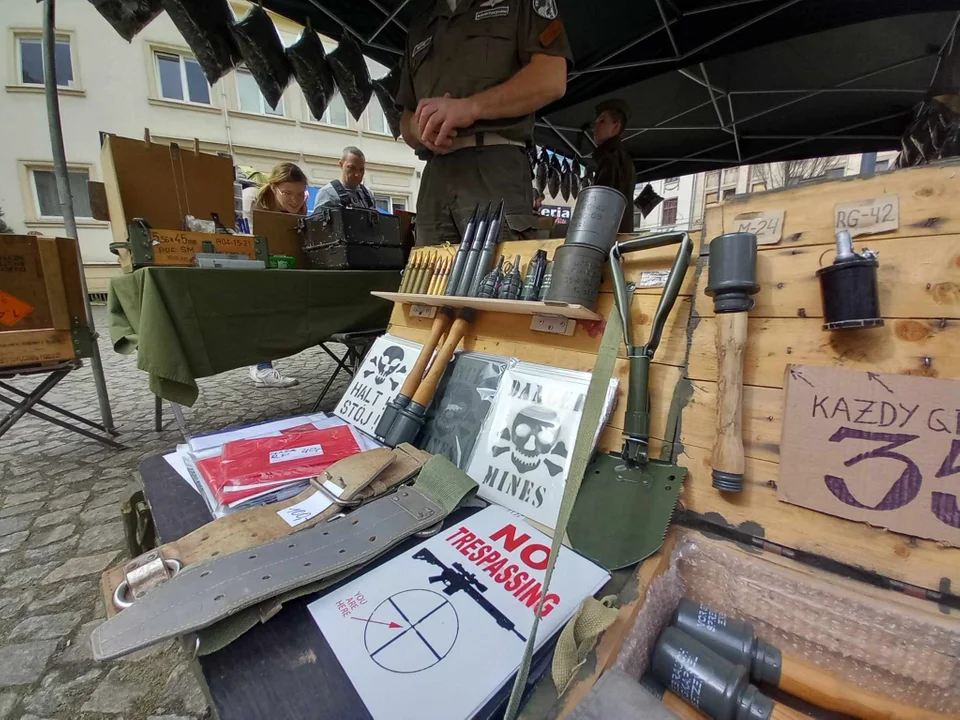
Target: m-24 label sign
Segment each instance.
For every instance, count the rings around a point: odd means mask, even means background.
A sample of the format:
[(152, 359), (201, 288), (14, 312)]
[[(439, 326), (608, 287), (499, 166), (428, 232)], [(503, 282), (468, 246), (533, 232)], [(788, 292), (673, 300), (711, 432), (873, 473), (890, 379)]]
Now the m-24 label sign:
[(785, 401), (777, 498), (783, 501), (898, 532), (960, 547), (960, 381), (864, 372), (805, 365), (787, 365), (785, 377)]

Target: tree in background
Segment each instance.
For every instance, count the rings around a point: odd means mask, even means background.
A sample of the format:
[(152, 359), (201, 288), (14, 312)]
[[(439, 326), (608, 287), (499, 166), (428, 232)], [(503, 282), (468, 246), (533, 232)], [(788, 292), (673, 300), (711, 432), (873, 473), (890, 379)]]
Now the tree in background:
[(13, 233), (13, 229), (3, 220), (3, 211), (0, 207), (0, 233)]
[(757, 165), (753, 167), (754, 175), (763, 181), (767, 190), (795, 186), (802, 181), (823, 176), (832, 165), (836, 159), (827, 157), (828, 158), (815, 158)]

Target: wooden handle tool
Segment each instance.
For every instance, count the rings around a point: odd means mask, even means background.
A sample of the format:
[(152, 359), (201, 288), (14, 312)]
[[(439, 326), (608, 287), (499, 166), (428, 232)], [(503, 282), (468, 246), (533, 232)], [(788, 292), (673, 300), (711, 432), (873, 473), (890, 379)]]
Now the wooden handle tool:
[(436, 356), (426, 375), (420, 383), (411, 401), (423, 407), (427, 407), (431, 401), (448, 364), (451, 360), (458, 345), (463, 338), (473, 319), (473, 313), (467, 309), (463, 309), (452, 325), (445, 341), (441, 348), (437, 351)]
[(445, 307), (439, 309), (431, 328), (430, 334), (411, 370), (408, 374), (400, 391), (400, 395), (407, 398), (412, 398), (423, 378), (432, 357), (443, 336), (447, 331), (453, 317), (452, 309)]
[(714, 487), (720, 491), (739, 492), (742, 488), (744, 465), (744, 453), (742, 439), (742, 387), (744, 350), (747, 336), (747, 314), (754, 304), (752, 296), (760, 289), (755, 280), (756, 271), (757, 239), (753, 233), (729, 233), (716, 238), (710, 244), (709, 276), (706, 294), (713, 297), (716, 316), (716, 346), (718, 361), (718, 389), (716, 435), (712, 462)]

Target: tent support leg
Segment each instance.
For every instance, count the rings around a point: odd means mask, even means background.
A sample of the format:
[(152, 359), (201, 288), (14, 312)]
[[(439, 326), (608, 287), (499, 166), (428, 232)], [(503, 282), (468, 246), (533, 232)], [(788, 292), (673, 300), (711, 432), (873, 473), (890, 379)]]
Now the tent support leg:
[[(66, 236), (78, 241), (78, 236), (64, 147), (57, 86), (55, 56), (56, 45), (55, 24), (55, 0), (44, 0), (44, 14), (42, 44), (45, 93), (52, 155), (60, 205)], [(91, 363), (102, 423), (108, 432), (113, 435), (117, 434), (113, 419), (104, 376), (90, 300), (78, 242), (77, 249), (87, 326), (93, 336)]]

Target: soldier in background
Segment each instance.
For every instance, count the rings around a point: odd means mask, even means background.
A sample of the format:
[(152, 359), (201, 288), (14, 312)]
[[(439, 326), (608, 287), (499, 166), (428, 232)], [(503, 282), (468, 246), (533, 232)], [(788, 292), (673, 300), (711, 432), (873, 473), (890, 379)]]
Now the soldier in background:
[(622, 146), (621, 136), (628, 122), (628, 107), (624, 101), (619, 99), (609, 99), (596, 106), (596, 119), (594, 125), (594, 141), (597, 146), (592, 156), (596, 165), (595, 176), (592, 184), (610, 187), (620, 191), (626, 198), (626, 206), (619, 229), (620, 233), (628, 233), (634, 230), (633, 203), (636, 181), (636, 171), (631, 157)]

